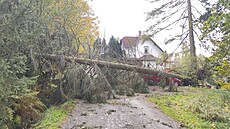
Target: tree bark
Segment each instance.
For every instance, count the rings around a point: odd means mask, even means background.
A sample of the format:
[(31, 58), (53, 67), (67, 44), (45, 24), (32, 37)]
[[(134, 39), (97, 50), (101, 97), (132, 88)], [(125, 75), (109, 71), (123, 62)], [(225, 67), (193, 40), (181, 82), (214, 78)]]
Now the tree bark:
[(189, 32), (190, 48), (191, 64), (191, 71), (195, 71), (194, 72), (193, 78), (195, 79), (195, 82), (197, 82), (197, 66), (196, 51), (194, 39), (193, 28), (193, 22), (192, 13), (191, 4), (191, 0), (187, 0), (188, 8), (188, 16), (189, 28)]
[(189, 33), (190, 47), (190, 52), (191, 56), (195, 57), (196, 56), (195, 45), (194, 41), (193, 26), (192, 12), (191, 7), (191, 2), (192, 1), (188, 0), (188, 14), (189, 28)]
[[(98, 60), (93, 60), (89, 59), (81, 58), (66, 56), (65, 55), (65, 60), (68, 62), (75, 62), (81, 64), (92, 65), (96, 64), (100, 67), (101, 67), (105, 66), (110, 68), (123, 70), (130, 71), (135, 71), (139, 73), (150, 74), (155, 74), (170, 77), (176, 77), (181, 78), (180, 75), (170, 73), (161, 71), (159, 71), (152, 69), (142, 68), (138, 66), (126, 64), (120, 63), (110, 62)], [(58, 56), (53, 54), (49, 54), (41, 55), (35, 54), (36, 58), (44, 58), (48, 60), (55, 61), (58, 59)]]

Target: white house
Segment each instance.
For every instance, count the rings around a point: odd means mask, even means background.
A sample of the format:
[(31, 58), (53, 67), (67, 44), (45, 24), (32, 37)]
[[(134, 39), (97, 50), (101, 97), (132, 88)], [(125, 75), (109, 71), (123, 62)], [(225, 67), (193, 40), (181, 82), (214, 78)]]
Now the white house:
[(135, 37), (126, 36), (121, 39), (120, 42), (121, 46), (124, 51), (127, 58), (130, 59), (134, 59), (138, 60), (142, 62), (142, 66), (144, 67), (153, 68), (159, 69), (156, 63), (157, 59), (162, 55), (163, 51), (149, 36), (145, 35), (141, 35), (141, 32), (139, 32), (139, 36)]

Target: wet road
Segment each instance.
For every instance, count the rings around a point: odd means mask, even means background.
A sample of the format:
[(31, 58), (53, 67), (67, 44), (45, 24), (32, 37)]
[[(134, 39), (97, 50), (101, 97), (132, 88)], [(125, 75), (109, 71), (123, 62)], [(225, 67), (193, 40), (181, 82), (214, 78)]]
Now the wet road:
[(105, 104), (91, 104), (80, 101), (79, 103), (70, 115), (68, 119), (62, 124), (62, 129), (173, 129), (179, 129), (179, 124), (158, 110), (153, 103), (146, 101), (144, 96), (135, 96), (135, 97), (116, 99), (118, 100), (110, 100)]

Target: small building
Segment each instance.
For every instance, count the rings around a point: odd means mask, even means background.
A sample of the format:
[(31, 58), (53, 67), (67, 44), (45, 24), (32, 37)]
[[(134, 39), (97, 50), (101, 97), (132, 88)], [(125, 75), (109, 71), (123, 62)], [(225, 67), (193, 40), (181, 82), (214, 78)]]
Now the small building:
[(125, 57), (129, 60), (141, 62), (142, 63), (137, 63), (139, 64), (143, 67), (158, 69), (162, 69), (161, 66), (157, 65), (157, 62), (159, 62), (159, 59), (162, 54), (164, 51), (154, 42), (150, 36), (146, 35), (141, 35), (141, 32), (139, 32), (139, 36), (136, 37), (128, 36), (123, 37), (120, 41), (121, 46), (125, 54)]

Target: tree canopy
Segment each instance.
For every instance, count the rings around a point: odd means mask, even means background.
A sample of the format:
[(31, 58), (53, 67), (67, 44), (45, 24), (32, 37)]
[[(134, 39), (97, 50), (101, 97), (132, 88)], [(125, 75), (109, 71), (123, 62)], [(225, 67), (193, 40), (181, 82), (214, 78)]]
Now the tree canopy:
[(119, 58), (123, 57), (123, 55), (122, 51), (121, 46), (117, 40), (112, 36), (109, 41), (109, 45), (108, 43), (109, 47), (110, 51), (109, 50), (109, 55), (114, 58)]
[(81, 0), (57, 0), (53, 1), (49, 0), (45, 0), (44, 3), (46, 5), (42, 6), (44, 7), (42, 14), (48, 26), (49, 31), (53, 32), (57, 31), (58, 28), (63, 27), (64, 27), (66, 32), (68, 32), (70, 40), (74, 41), (73, 42), (73, 45), (76, 46), (77, 51), (80, 52), (91, 50), (95, 39), (98, 37), (98, 25), (97, 27), (98, 22), (96, 17), (94, 15), (90, 7), (87, 3), (87, 1)]
[(212, 51), (212, 56), (208, 58), (208, 60), (210, 64), (210, 69), (219, 79), (217, 77), (217, 81), (224, 82), (229, 82), (230, 80), (230, 41), (230, 11), (229, 13), (230, 7), (230, 2), (226, 0), (219, 0), (216, 5), (215, 5), (210, 9), (210, 13), (208, 18), (204, 21), (203, 30), (202, 40), (213, 45)]
[(54, 97), (50, 97), (55, 93), (58, 88), (58, 80), (60, 81), (63, 76), (63, 67), (65, 66), (65, 62), (61, 62), (61, 55), (58, 65), (53, 64), (52, 62), (42, 59), (43, 58), (37, 59), (33, 56), (36, 54), (49, 54), (53, 53), (63, 55), (72, 55), (83, 52), (90, 51), (95, 38), (98, 34), (97, 29), (97, 19), (93, 14), (91, 9), (87, 2), (83, 0), (4, 0), (0, 0), (0, 69), (0, 102), (0, 128), (29, 128), (29, 126), (41, 116), (41, 112), (54, 101), (53, 103), (57, 103)]

